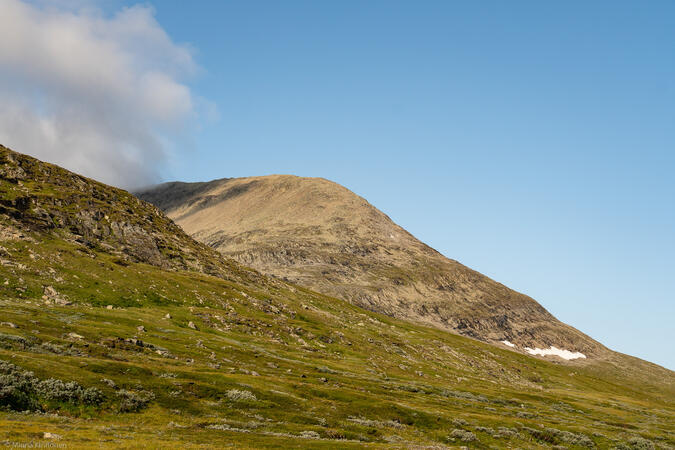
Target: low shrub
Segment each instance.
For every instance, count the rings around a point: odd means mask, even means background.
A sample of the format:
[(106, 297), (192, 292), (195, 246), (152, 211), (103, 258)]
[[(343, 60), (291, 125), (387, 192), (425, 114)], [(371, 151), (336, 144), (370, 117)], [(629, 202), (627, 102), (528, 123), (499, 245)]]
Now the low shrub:
[(153, 393), (148, 391), (135, 392), (122, 389), (116, 393), (121, 399), (120, 403), (118, 408), (120, 412), (137, 412), (146, 407), (155, 397)]
[(498, 438), (514, 438), (519, 436), (519, 431), (515, 428), (503, 427), (499, 427), (493, 437)]
[(476, 395), (469, 392), (448, 390), (449, 389), (445, 389), (440, 392), (440, 395), (444, 397), (461, 399), (479, 402), (485, 403), (490, 401), (487, 398), (481, 395)]
[(19, 411), (27, 410), (32, 411), (44, 409), (42, 404), (52, 402), (85, 405), (98, 405), (103, 402), (105, 396), (96, 388), (85, 388), (76, 382), (72, 381), (68, 382), (52, 378), (44, 380), (38, 379), (32, 372), (24, 370), (13, 364), (0, 360), (0, 408)]
[(256, 401), (257, 397), (252, 393), (248, 391), (240, 390), (236, 389), (232, 389), (226, 392), (227, 398), (233, 401)]
[(584, 447), (590, 448), (595, 446), (594, 442), (584, 434), (578, 434), (567, 431), (550, 428), (535, 429), (526, 427), (522, 427), (522, 429), (538, 440), (553, 444), (562, 443)]
[(471, 442), (476, 440), (476, 435), (472, 432), (460, 429), (455, 429), (451, 432), (450, 436), (451, 438), (455, 438), (465, 442)]
[(81, 403), (89, 405), (93, 405), (100, 404), (103, 399), (102, 393), (96, 388), (84, 388), (74, 381), (68, 382), (64, 382), (61, 380), (51, 378), (37, 382), (35, 385), (35, 391), (39, 396), (48, 400), (54, 400), (60, 402)]
[(0, 360), (0, 406), (4, 409), (14, 410), (18, 411), (39, 409), (39, 405), (33, 387), (37, 379), (34, 377), (32, 372), (23, 371), (12, 364)]
[(321, 438), (320, 434), (315, 431), (302, 431), (299, 436), (299, 437), (307, 439), (319, 439)]
[(625, 443), (618, 444), (615, 448), (617, 450), (651, 450), (656, 448), (653, 442), (647, 439), (640, 437), (632, 437)]
[(67, 347), (49, 342), (40, 342), (37, 338), (30, 336), (26, 337), (1, 333), (0, 334), (0, 347), (9, 350), (29, 351), (30, 352), (43, 354), (48, 353), (59, 355), (80, 356), (83, 354), (76, 348), (72, 347)]

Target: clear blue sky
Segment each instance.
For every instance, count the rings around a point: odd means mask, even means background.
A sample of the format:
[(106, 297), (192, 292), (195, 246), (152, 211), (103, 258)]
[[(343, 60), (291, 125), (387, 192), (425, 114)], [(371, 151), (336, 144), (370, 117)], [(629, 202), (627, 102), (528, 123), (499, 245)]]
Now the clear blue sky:
[(201, 122), (199, 132), (181, 144), (190, 150), (177, 156), (164, 177), (189, 181), (278, 173), (329, 178), (360, 194), (422, 240), (446, 255), (536, 299), (555, 315), (614, 349), (675, 369), (675, 2), (570, 1), (562, 2), (520, 1), (420, 1), (230, 1), (194, 2), (152, 1), (158, 22), (176, 42), (188, 43), (201, 70), (189, 83), (195, 94), (213, 102), (219, 118)]

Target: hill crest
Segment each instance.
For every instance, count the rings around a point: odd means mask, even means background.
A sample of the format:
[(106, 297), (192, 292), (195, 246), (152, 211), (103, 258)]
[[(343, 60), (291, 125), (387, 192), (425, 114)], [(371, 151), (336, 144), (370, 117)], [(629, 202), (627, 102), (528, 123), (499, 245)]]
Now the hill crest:
[[(351, 302), (359, 306), (395, 317), (419, 322), (532, 354), (550, 353), (568, 359), (602, 355), (606, 350), (603, 346), (577, 330), (559, 321), (534, 300), (448, 258), (417, 239), (364, 199), (337, 183), (321, 178), (307, 178), (290, 175), (271, 175), (243, 178), (227, 178), (201, 183), (165, 183), (138, 193), (139, 197), (156, 205), (193, 237), (244, 264), (263, 272)], [(567, 351), (556, 353), (552, 348)]]

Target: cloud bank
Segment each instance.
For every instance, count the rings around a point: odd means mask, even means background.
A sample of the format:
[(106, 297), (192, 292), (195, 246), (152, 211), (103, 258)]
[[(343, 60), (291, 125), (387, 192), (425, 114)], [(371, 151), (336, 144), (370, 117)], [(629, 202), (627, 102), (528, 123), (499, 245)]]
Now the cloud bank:
[(22, 153), (26, 153), (116, 186), (134, 188), (157, 181), (160, 171), (167, 160), (172, 138), (186, 131), (195, 118), (195, 100), (188, 86), (181, 81), (195, 73), (197, 67), (188, 48), (175, 44), (155, 19), (153, 9), (146, 6), (125, 7), (110, 17), (93, 8), (78, 9), (30, 4), (15, 0), (0, 0), (0, 143)]

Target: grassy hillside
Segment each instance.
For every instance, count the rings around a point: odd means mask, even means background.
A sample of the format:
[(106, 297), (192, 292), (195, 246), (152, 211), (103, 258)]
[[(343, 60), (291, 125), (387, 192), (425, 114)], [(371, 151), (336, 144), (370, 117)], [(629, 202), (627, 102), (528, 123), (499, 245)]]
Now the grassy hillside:
[[(293, 285), (267, 279), (228, 260), (188, 238), (158, 211), (122, 192), (0, 147), (0, 438), (0, 443), (51, 443), (74, 447), (159, 448), (210, 446), (313, 448), (447, 446), (535, 448), (561, 446), (569, 448), (672, 448), (675, 444), (675, 377), (672, 371), (629, 357), (614, 361), (555, 364), (438, 330), (393, 319)], [(85, 223), (78, 219), (102, 210), (98, 219)]]

